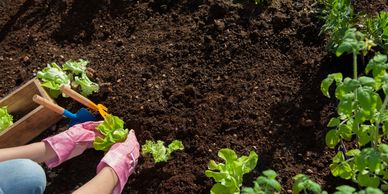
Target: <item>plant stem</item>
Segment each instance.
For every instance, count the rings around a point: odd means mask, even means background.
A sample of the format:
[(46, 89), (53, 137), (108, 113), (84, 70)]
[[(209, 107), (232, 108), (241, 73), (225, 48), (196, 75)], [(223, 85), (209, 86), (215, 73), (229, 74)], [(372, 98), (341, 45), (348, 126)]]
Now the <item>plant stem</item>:
[(355, 81), (357, 78), (357, 73), (358, 75), (357, 68), (357, 56), (356, 52), (353, 52), (353, 74)]
[[(379, 131), (380, 119), (377, 119), (376, 124), (375, 136), (374, 138), (373, 147), (376, 148), (378, 143), (378, 137)], [(388, 96), (385, 96), (384, 101), (382, 107), (381, 107), (379, 112), (381, 113), (385, 108), (387, 106), (388, 100)]]

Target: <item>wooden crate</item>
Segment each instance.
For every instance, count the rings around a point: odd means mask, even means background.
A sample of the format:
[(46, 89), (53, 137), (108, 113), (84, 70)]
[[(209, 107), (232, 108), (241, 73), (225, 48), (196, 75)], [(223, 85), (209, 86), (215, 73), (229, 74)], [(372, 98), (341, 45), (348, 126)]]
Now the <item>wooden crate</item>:
[(27, 143), (51, 126), (60, 120), (62, 116), (40, 105), (39, 105), (32, 101), (32, 97), (37, 94), (51, 101), (53, 101), (46, 92), (41, 86), (39, 80), (35, 78), (26, 83), (15, 91), (7, 96), (0, 100), (0, 107), (7, 106), (8, 111), (12, 115), (17, 115), (22, 117), (12, 125), (0, 133), (0, 148), (10, 147), (23, 145)]

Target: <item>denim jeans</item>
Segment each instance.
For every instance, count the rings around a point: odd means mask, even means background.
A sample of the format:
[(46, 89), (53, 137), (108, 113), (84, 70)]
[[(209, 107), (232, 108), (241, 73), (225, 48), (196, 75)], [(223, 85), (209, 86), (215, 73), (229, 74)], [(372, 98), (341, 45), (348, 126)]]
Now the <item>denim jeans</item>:
[(31, 160), (27, 159), (14, 159), (16, 160), (11, 160), (0, 162), (0, 194), (43, 194), (46, 184), (46, 178), (45, 173), (41, 166), (35, 162)]

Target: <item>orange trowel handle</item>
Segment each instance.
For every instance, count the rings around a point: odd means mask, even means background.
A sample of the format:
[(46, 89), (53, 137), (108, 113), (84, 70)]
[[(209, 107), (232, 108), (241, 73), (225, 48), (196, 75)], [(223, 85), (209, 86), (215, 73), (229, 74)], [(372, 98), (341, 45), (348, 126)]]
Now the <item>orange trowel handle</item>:
[(62, 85), (60, 88), (61, 92), (69, 96), (80, 103), (94, 110), (98, 111), (98, 109), (97, 105), (85, 97), (73, 90), (68, 86)]

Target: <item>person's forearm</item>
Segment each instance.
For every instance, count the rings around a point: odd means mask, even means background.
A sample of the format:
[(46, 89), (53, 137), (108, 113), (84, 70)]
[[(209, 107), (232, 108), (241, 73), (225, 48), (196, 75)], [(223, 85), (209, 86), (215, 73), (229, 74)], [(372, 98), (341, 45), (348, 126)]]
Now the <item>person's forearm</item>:
[(112, 168), (108, 166), (106, 166), (92, 179), (84, 185), (72, 193), (73, 194), (88, 194), (92, 193), (95, 194), (111, 194), (118, 181), (117, 175), (116, 174)]
[(56, 155), (52, 148), (48, 145), (43, 142), (37, 142), (39, 143), (34, 143), (22, 146), (0, 149), (0, 162), (2, 161), (21, 158), (25, 158), (33, 160), (37, 162), (42, 162), (53, 159)]

